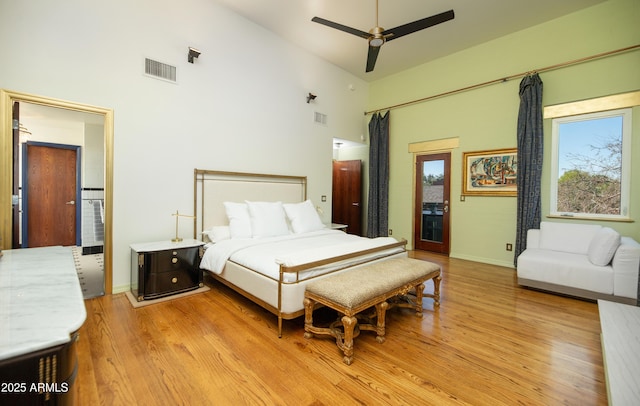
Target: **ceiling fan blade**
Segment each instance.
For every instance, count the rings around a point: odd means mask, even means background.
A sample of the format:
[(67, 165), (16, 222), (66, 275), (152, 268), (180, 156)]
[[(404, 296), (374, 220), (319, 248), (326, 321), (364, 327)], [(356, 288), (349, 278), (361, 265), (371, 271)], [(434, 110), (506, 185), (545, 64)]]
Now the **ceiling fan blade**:
[(345, 32), (366, 39), (367, 39), (372, 35), (367, 32), (356, 29), (337, 23), (318, 17), (313, 17), (311, 21)]
[(379, 52), (381, 47), (377, 47), (369, 46), (368, 48), (368, 52), (366, 68), (366, 72), (370, 72), (373, 71), (375, 66), (378, 55)]
[(401, 37), (436, 25), (454, 19), (454, 11), (450, 10), (445, 12), (406, 24), (390, 29), (386, 30), (382, 33), (385, 37), (387, 42)]

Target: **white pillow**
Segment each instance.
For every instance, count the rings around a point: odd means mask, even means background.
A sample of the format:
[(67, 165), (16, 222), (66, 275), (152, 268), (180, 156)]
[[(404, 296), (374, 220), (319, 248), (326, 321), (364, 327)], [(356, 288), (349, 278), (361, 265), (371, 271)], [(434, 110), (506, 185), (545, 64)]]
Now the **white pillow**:
[(244, 203), (224, 202), (226, 212), (229, 222), (230, 234), (231, 238), (251, 238), (252, 234), (251, 222), (247, 205)]
[(246, 201), (249, 212), (251, 224), (252, 236), (256, 238), (279, 236), (289, 234), (289, 229), (286, 220), (282, 202), (254, 202)]
[(283, 207), (290, 222), (294, 233), (298, 234), (308, 232), (320, 230), (326, 227), (322, 222), (313, 204), (309, 199), (301, 203), (284, 204)]
[(619, 233), (608, 227), (604, 227), (598, 231), (589, 244), (588, 257), (591, 263), (600, 266), (605, 266), (610, 263), (621, 241), (621, 237)]
[(215, 226), (210, 229), (201, 233), (209, 240), (204, 242), (213, 242), (213, 243), (228, 239), (232, 238), (231, 237), (230, 226)]

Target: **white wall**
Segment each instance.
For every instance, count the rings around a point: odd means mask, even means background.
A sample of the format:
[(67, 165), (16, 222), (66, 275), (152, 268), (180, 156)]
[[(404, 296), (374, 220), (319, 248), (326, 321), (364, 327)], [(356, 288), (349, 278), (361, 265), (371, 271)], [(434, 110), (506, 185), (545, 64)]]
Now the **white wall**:
[[(359, 139), (364, 131), (362, 114), (366, 106), (368, 87), (366, 83), (304, 51), (218, 5), (213, 0), (155, 1), (147, 0), (90, 2), (82, 0), (27, 0), (0, 3), (0, 88), (114, 109), (115, 118), (113, 252), (113, 292), (127, 290), (129, 285), (129, 243), (170, 239), (174, 231), (173, 212), (191, 213), (193, 204), (193, 168), (308, 175), (310, 198), (328, 214), (332, 201), (320, 202), (320, 195), (331, 196), (332, 137)], [(178, 67), (178, 85), (143, 76), (143, 61), (146, 56)], [(313, 123), (313, 110), (328, 114), (328, 125), (324, 127)], [(191, 45), (203, 53), (192, 65), (187, 62), (187, 49)], [(191, 222), (184, 222), (180, 234), (191, 237)], [(319, 97), (308, 105), (305, 98), (309, 90)], [(349, 91), (348, 84), (355, 84), (356, 91)]]

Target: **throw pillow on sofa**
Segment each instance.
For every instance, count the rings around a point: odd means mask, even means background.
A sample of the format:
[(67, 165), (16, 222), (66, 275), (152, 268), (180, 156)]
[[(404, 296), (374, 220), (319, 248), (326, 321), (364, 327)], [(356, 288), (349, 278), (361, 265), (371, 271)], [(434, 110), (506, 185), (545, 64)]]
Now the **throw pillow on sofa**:
[(608, 227), (603, 227), (598, 231), (589, 244), (588, 257), (591, 263), (600, 266), (605, 266), (610, 263), (621, 241), (621, 235), (614, 230)]

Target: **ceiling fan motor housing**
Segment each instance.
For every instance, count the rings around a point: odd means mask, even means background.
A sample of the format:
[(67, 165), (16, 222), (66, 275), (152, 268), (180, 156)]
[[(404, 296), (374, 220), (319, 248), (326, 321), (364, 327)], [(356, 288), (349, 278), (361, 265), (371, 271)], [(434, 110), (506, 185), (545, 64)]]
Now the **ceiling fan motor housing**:
[(368, 32), (373, 35), (369, 38), (369, 45), (375, 47), (379, 47), (383, 45), (385, 41), (385, 38), (383, 34), (384, 30), (382, 27), (375, 27)]

